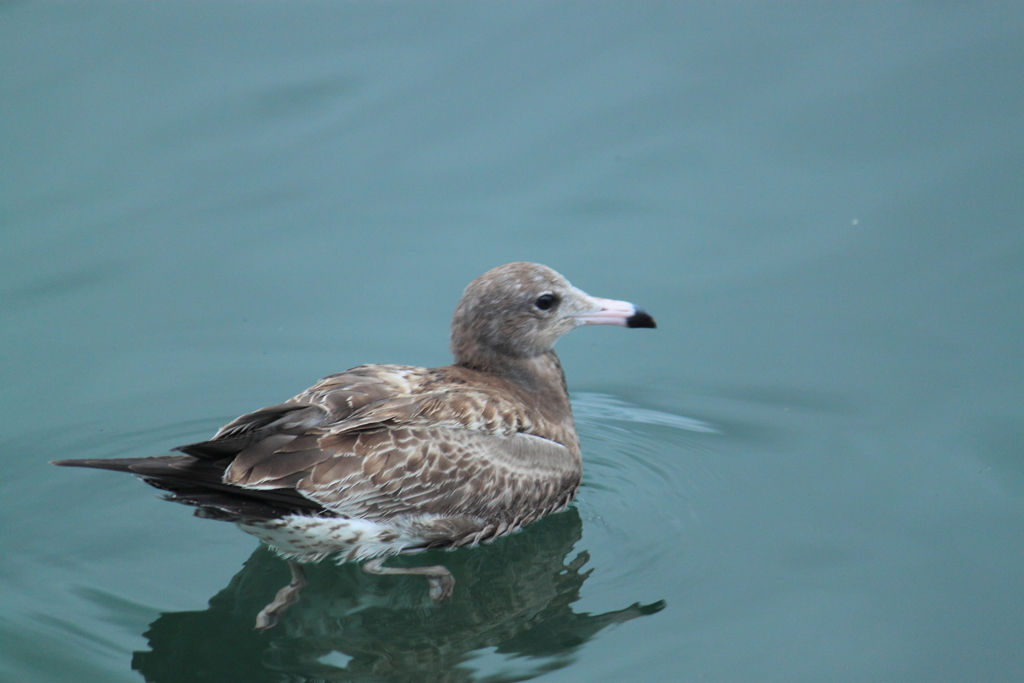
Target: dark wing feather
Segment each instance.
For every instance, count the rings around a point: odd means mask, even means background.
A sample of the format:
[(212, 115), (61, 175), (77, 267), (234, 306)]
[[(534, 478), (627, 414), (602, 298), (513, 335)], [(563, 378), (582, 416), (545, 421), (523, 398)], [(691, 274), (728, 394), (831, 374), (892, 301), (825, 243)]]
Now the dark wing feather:
[(178, 447), (173, 449), (199, 458), (218, 459), (233, 455), (252, 445), (274, 435), (285, 434), (297, 435), (316, 427), (328, 420), (329, 412), (321, 406), (296, 403), (287, 403), (262, 409), (242, 416), (221, 428), (212, 440)]

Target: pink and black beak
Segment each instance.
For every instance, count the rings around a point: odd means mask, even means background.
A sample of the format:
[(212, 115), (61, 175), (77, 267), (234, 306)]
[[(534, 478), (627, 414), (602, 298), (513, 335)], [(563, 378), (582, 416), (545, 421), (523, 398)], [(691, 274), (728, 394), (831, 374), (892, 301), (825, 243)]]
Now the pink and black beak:
[(590, 297), (600, 308), (595, 311), (576, 315), (577, 320), (586, 325), (607, 324), (623, 326), (631, 328), (657, 328), (656, 323), (652, 316), (642, 308), (628, 302)]

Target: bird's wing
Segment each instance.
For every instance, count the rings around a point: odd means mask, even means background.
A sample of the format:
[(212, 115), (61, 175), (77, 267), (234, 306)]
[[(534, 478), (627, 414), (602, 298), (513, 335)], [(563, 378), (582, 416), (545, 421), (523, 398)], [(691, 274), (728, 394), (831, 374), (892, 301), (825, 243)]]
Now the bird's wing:
[(299, 436), (321, 426), (341, 423), (357, 412), (371, 405), (398, 399), (415, 391), (419, 385), (425, 372), (422, 368), (392, 365), (367, 365), (353, 368), (345, 372), (325, 377), (311, 387), (284, 403), (260, 409), (241, 416), (222, 427), (212, 439), (178, 447), (173, 449), (203, 459), (220, 459), (233, 456), (271, 437), (280, 442), (284, 436)]
[(580, 463), (564, 445), (533, 435), (518, 433), (507, 436), (454, 427), (422, 426), (389, 426), (299, 437), (281, 445), (267, 438), (261, 448), (240, 454), (225, 473), (225, 482), (247, 489), (273, 490), (287, 487), (341, 516), (380, 520), (400, 516), (467, 516), (487, 520), (501, 520), (518, 527), (570, 503), (579, 483)]
[(404, 366), (363, 366), (325, 379), (288, 402), (246, 414), (222, 428), (212, 441), (181, 447), (181, 451), (199, 458), (229, 459), (222, 482), (259, 496), (261, 492), (296, 493), (342, 516), (383, 519), (398, 515), (465, 515), (487, 520), (504, 515), (518, 527), (571, 501), (580, 478), (579, 459), (565, 445), (531, 432), (538, 431), (531, 408), (498, 390), (439, 381), (426, 370)]

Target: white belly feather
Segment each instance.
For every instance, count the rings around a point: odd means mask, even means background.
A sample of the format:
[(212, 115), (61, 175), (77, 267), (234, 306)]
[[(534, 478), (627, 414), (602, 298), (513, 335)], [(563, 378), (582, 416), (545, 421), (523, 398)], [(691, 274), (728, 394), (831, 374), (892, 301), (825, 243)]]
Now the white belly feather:
[(383, 523), (357, 519), (289, 515), (273, 520), (251, 524), (237, 523), (242, 530), (259, 538), (287, 559), (303, 562), (316, 562), (335, 554), (339, 562), (370, 559), (378, 556), (399, 554), (424, 545), (425, 539), (415, 531), (430, 519), (416, 518)]

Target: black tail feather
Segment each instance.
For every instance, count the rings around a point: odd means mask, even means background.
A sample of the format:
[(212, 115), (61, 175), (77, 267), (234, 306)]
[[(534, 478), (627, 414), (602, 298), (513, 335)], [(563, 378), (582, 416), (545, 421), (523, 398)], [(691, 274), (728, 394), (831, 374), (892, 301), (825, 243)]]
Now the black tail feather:
[(252, 519), (271, 519), (292, 513), (315, 514), (325, 511), (323, 507), (292, 490), (284, 489), (260, 490), (247, 489), (224, 483), (223, 474), (231, 458), (216, 460), (202, 459), (187, 455), (173, 455), (142, 458), (60, 460), (51, 463), (58, 466), (103, 469), (134, 474), (153, 486), (170, 493), (166, 499), (198, 507), (202, 516), (233, 521)]

